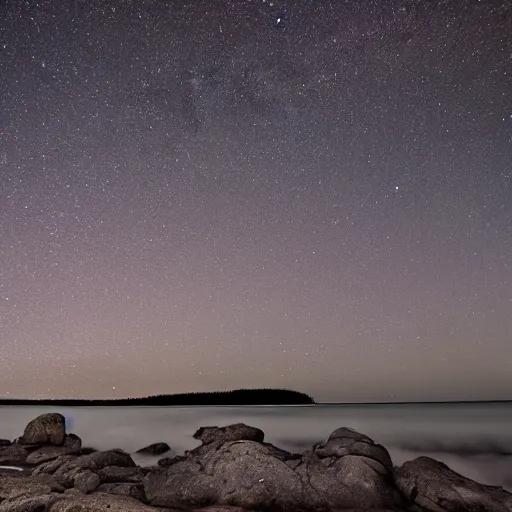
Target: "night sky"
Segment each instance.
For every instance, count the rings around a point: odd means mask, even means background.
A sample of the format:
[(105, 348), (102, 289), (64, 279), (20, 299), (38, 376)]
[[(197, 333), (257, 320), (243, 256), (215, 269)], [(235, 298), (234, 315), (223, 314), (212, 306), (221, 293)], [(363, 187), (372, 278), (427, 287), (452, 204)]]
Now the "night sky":
[(0, 396), (27, 398), (118, 397), (259, 387), (289, 388), (309, 393), (318, 401), (374, 401), (512, 399), (512, 3), (495, 1), (217, 0), (37, 1), (3, 0), (0, 9)]

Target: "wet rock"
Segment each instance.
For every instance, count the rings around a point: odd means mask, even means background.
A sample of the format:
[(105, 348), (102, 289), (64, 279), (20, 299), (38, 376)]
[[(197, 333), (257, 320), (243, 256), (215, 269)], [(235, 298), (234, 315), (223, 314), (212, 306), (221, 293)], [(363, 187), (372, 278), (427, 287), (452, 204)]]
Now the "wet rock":
[(11, 441), (6, 439), (0, 439), (0, 448), (4, 448), (11, 445)]
[(512, 512), (512, 495), (500, 487), (489, 486), (478, 483), (463, 476), (450, 469), (447, 465), (428, 457), (420, 457), (407, 462), (395, 470), (395, 481), (398, 488), (409, 501), (431, 512), (456, 512), (460, 511), (497, 512)]
[(25, 428), (23, 435), (17, 441), (17, 443), (28, 445), (53, 445), (58, 446), (63, 444), (66, 435), (65, 426), (65, 420), (64, 416), (58, 413), (47, 413), (41, 415), (29, 422)]
[(169, 451), (170, 450), (170, 446), (166, 443), (161, 442), (159, 443), (155, 443), (145, 447), (137, 451), (138, 454), (154, 455), (156, 456), (161, 455)]

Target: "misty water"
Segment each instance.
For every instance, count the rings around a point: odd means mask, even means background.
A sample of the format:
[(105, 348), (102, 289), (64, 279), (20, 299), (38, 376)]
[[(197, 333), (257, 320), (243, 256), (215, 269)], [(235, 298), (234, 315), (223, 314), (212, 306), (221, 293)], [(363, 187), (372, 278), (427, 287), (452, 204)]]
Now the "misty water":
[[(191, 436), (201, 426), (221, 426), (241, 422), (264, 430), (266, 441), (293, 452), (300, 452), (327, 438), (332, 431), (343, 426), (350, 427), (368, 436), (388, 449), (396, 466), (421, 455), (428, 455), (448, 464), (453, 470), (482, 483), (501, 486), (512, 492), (512, 403), (489, 403), (484, 404), (372, 405), (255, 406), (239, 407), (64, 407), (0, 406), (0, 438), (14, 439), (22, 434), (24, 426), (37, 415), (47, 412), (59, 412), (65, 416), (68, 430), (82, 437), (84, 447), (92, 447), (99, 450), (121, 448), (131, 453), (153, 442), (167, 442), (173, 451), (165, 455), (179, 454), (200, 444)], [(134, 455), (135, 462), (145, 465), (155, 464), (159, 457), (152, 458)]]

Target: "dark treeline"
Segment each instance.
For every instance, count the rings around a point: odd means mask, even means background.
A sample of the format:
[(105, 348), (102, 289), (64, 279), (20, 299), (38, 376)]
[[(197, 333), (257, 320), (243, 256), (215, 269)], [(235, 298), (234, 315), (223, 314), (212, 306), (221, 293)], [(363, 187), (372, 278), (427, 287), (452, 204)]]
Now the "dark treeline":
[(290, 390), (276, 389), (240, 389), (223, 392), (203, 392), (168, 395), (159, 395), (137, 398), (115, 399), (95, 399), (91, 400), (81, 399), (42, 399), (38, 400), (20, 399), (0, 399), (0, 405), (32, 405), (87, 406), (166, 406), (189, 406), (193, 405), (202, 406), (212, 405), (216, 406), (221, 405), (297, 405), (314, 404), (314, 399), (306, 394)]

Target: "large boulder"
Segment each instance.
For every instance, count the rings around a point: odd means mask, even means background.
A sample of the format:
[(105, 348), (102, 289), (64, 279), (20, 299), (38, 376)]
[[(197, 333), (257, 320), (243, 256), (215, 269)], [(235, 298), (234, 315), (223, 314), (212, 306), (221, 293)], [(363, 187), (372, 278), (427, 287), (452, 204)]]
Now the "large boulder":
[(25, 428), (23, 435), (16, 441), (23, 445), (52, 445), (59, 446), (63, 444), (66, 435), (65, 424), (65, 420), (64, 416), (58, 413), (47, 413), (41, 415), (29, 422)]
[(423, 456), (407, 462), (395, 470), (395, 481), (398, 488), (409, 501), (431, 512), (512, 512), (512, 495), (500, 487), (489, 486), (478, 483), (463, 476), (450, 469), (447, 465), (428, 457)]
[(317, 444), (310, 452), (306, 452), (301, 463), (297, 464), (295, 470), (306, 484), (306, 491), (313, 503), (312, 509), (316, 510), (324, 508), (333, 509), (358, 509), (363, 510), (386, 509), (399, 509), (404, 505), (404, 501), (393, 485), (393, 465), (389, 454), (385, 448), (368, 437), (348, 428), (341, 428), (334, 431), (325, 442)]
[(144, 482), (146, 498), (151, 505), (180, 508), (196, 508), (214, 504), (238, 506), (248, 508), (268, 508), (272, 506), (296, 506), (302, 501), (303, 487), (300, 477), (281, 460), (270, 455), (267, 447), (253, 441), (237, 441), (224, 444), (216, 450), (209, 450), (200, 455), (184, 458), (166, 469), (153, 469), (145, 478)]
[[(208, 444), (217, 444), (216, 449), (191, 451), (187, 457), (178, 458), (167, 468), (153, 469), (144, 479), (146, 498), (151, 505), (180, 508), (191, 508), (213, 504), (249, 508), (291, 510), (362, 509), (395, 509), (403, 504), (403, 500), (392, 484), (392, 465), (388, 452), (369, 438), (348, 429), (338, 429), (324, 442), (302, 457), (290, 454), (269, 444), (250, 440), (227, 441), (217, 445), (222, 437), (207, 436)], [(223, 432), (230, 432), (230, 428), (224, 428)], [(257, 438), (264, 440), (261, 433)]]

